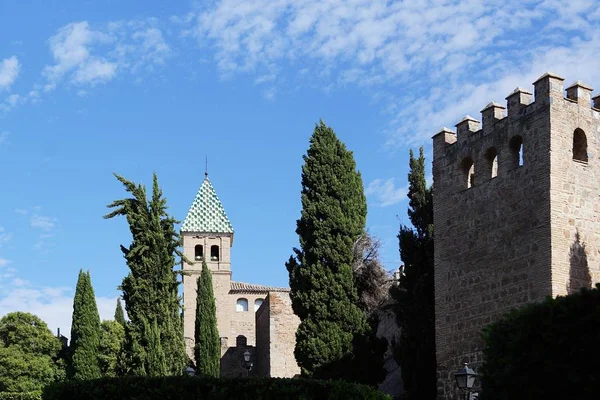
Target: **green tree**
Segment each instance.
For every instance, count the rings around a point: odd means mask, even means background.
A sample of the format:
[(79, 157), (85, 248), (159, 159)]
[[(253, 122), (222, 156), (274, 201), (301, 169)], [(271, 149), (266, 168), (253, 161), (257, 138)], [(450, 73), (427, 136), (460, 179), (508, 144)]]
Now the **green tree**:
[(197, 297), (195, 323), (195, 346), (194, 350), (196, 363), (196, 373), (199, 375), (205, 375), (218, 377), (220, 372), (220, 341), (217, 326), (215, 297), (213, 292), (212, 275), (204, 260), (202, 266), (201, 274), (197, 282)]
[(98, 352), (100, 341), (100, 321), (94, 292), (89, 272), (84, 272), (80, 269), (73, 305), (71, 333), (69, 351), (69, 362), (67, 372), (69, 377), (77, 379), (94, 379), (101, 376), (98, 357)]
[(301, 217), (297, 222), (296, 232), (299, 236), (300, 247), (286, 264), (289, 274), (293, 310), (301, 321), (296, 334), (295, 357), (304, 375), (318, 377), (327, 370), (327, 366), (351, 354), (354, 337), (365, 333), (368, 329), (365, 316), (358, 306), (358, 296), (353, 280), (352, 264), (353, 260), (353, 244), (364, 231), (367, 209), (361, 176), (356, 167), (353, 155), (337, 137), (332, 129), (322, 121), (315, 127), (307, 154), (303, 156), (301, 201), (302, 205)]
[(101, 328), (99, 352), (98, 356), (101, 372), (103, 376), (113, 377), (118, 376), (117, 367), (118, 358), (122, 348), (125, 337), (125, 328), (117, 321), (104, 320), (101, 324)]
[[(126, 331), (125, 352), (122, 365), (127, 365), (125, 373), (139, 375), (149, 373), (150, 362), (147, 358), (151, 356), (153, 361), (162, 357), (143, 350), (147, 346), (148, 334), (152, 325), (156, 322), (159, 338), (160, 347), (166, 364), (166, 374), (171, 375), (178, 375), (182, 373), (187, 361), (183, 336), (183, 327), (180, 315), (181, 309), (178, 292), (179, 280), (174, 268), (178, 263), (176, 257), (182, 256), (179, 250), (180, 239), (174, 225), (179, 222), (167, 214), (166, 201), (159, 186), (156, 174), (153, 175), (152, 197), (148, 202), (146, 195), (146, 188), (115, 174), (116, 178), (121, 182), (132, 197), (114, 201), (107, 207), (115, 209), (104, 217), (108, 219), (121, 215), (126, 217), (132, 236), (132, 242), (129, 247), (121, 246), (130, 272), (122, 281), (121, 287), (129, 320)], [(152, 373), (157, 370), (152, 367)]]
[(433, 252), (434, 248), (433, 225), (433, 209), (432, 188), (427, 186), (425, 176), (425, 158), (421, 147), (419, 158), (415, 158), (411, 149), (409, 162), (410, 170), (408, 175), (409, 187), (408, 193), (409, 203), (408, 215), (413, 227), (401, 225), (398, 237), (401, 257), (404, 267), (398, 285), (392, 286), (390, 293), (396, 301), (396, 314), (397, 322), (401, 329), (398, 352), (406, 398), (410, 400), (417, 399), (421, 400), (436, 399), (435, 321), (434, 298), (434, 275)]
[(121, 298), (117, 298), (117, 303), (114, 318), (115, 321), (119, 323), (123, 327), (125, 327), (126, 323), (124, 313), (120, 299)]
[(61, 347), (60, 343), (48, 328), (45, 322), (34, 315), (22, 312), (14, 312), (6, 315), (0, 319), (0, 392), (25, 392), (39, 390), (54, 380), (58, 373), (59, 366), (54, 362)]
[(144, 322), (145, 334), (145, 341), (147, 345), (147, 359), (146, 368), (148, 376), (165, 376), (167, 373), (167, 368), (165, 360), (165, 353), (162, 348), (161, 341), (161, 337), (156, 320), (151, 323)]

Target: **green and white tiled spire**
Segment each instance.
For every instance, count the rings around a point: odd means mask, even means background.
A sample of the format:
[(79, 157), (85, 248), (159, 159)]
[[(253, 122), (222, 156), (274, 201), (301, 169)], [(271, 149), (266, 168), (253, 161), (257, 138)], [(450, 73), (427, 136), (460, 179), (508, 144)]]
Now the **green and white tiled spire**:
[(227, 216), (222, 204), (217, 195), (207, 175), (206, 176), (190, 208), (181, 228), (181, 232), (200, 232), (223, 233), (229, 233), (233, 234), (233, 228), (231, 223)]

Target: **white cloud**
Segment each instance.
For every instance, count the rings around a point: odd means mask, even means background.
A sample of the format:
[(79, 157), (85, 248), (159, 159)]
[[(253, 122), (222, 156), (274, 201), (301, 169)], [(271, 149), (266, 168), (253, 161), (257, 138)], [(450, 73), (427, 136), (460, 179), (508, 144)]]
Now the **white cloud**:
[(369, 183), (364, 193), (368, 196), (373, 196), (377, 201), (380, 206), (384, 207), (396, 204), (405, 199), (406, 199), (407, 189), (405, 188), (399, 188), (395, 187), (394, 178), (390, 178), (385, 181), (381, 179), (376, 179)]
[(55, 228), (57, 219), (52, 217), (45, 216), (41, 216), (37, 214), (31, 215), (30, 223), (31, 227), (39, 229), (48, 232)]
[(16, 56), (12, 56), (12, 57), (4, 59), (0, 62), (0, 90), (6, 89), (10, 88), (17, 78), (19, 74), (20, 68), (20, 64)]
[[(74, 291), (68, 287), (30, 287), (32, 283), (16, 278), (11, 281), (13, 286), (9, 289), (0, 294), (0, 317), (8, 313), (17, 311), (28, 312), (36, 315), (46, 322), (51, 330), (55, 333), (59, 327), (62, 334), (69, 337), (70, 335)], [(98, 297), (97, 295), (96, 300), (101, 319), (113, 319), (116, 302), (116, 297)]]
[[(5, 232), (5, 229), (2, 227), (0, 227), (0, 247), (7, 242), (12, 238), (12, 234), (10, 233)], [(1, 262), (0, 264), (1, 266)]]
[(0, 258), (0, 267), (3, 267), (9, 264), (11, 261), (6, 259)]

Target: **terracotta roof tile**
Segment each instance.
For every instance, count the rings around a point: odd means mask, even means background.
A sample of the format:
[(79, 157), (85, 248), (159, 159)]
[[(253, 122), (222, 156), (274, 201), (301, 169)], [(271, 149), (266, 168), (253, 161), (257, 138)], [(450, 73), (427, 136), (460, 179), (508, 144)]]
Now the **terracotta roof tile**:
[(230, 289), (230, 293), (263, 293), (272, 292), (289, 292), (290, 290), (289, 288), (275, 287), (253, 284), (248, 283), (231, 281)]

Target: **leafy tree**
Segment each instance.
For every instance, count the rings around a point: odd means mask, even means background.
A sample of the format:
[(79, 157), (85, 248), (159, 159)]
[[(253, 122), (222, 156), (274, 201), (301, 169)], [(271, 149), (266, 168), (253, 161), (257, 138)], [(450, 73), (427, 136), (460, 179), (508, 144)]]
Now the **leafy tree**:
[(407, 399), (435, 399), (437, 391), (436, 386), (435, 329), (434, 307), (433, 218), (432, 188), (427, 186), (425, 178), (425, 158), (421, 147), (419, 158), (415, 158), (411, 149), (410, 154), (409, 188), (408, 192), (409, 204), (408, 216), (413, 226), (401, 225), (399, 235), (400, 254), (404, 267), (398, 285), (392, 286), (390, 293), (396, 301), (396, 317), (401, 330), (399, 345), (399, 353), (401, 372)]
[(101, 372), (103, 376), (113, 377), (118, 376), (117, 369), (117, 364), (120, 351), (121, 352), (125, 336), (125, 328), (117, 321), (104, 320), (101, 324), (101, 328), (99, 352), (98, 356)]
[[(159, 186), (156, 174), (153, 175), (152, 197), (148, 202), (146, 195), (146, 188), (115, 174), (116, 178), (121, 182), (132, 197), (114, 201), (108, 207), (115, 209), (104, 217), (108, 219), (121, 215), (127, 218), (132, 238), (132, 242), (129, 247), (120, 246), (130, 271), (123, 281), (121, 287), (126, 310), (130, 321), (127, 325), (122, 366), (126, 367), (125, 373), (137, 375), (155, 372), (155, 360), (164, 358), (168, 375), (179, 375), (185, 367), (187, 360), (183, 335), (183, 327), (180, 315), (181, 307), (178, 292), (179, 281), (173, 269), (177, 264), (176, 256), (183, 256), (178, 248), (180, 244), (180, 238), (174, 226), (178, 221), (167, 214), (166, 201)], [(146, 334), (155, 328), (152, 327), (156, 323), (160, 346), (153, 346), (154, 350), (160, 348), (164, 354), (161, 356), (144, 351), (149, 337), (154, 341), (154, 336)]]
[(353, 155), (337, 137), (332, 129), (322, 121), (315, 127), (302, 169), (301, 216), (297, 223), (296, 232), (299, 236), (300, 249), (294, 249), (295, 257), (291, 256), (286, 265), (290, 278), (292, 306), (301, 321), (296, 336), (295, 357), (304, 375), (318, 377), (327, 370), (326, 366), (352, 354), (353, 338), (368, 331), (368, 325), (364, 314), (357, 305), (358, 298), (352, 274), (353, 244), (364, 231), (367, 209), (361, 174), (357, 172)]
[(54, 361), (60, 349), (61, 344), (48, 328), (45, 322), (34, 315), (22, 312), (14, 312), (6, 315), (0, 319), (0, 392), (26, 392), (39, 390), (56, 379), (59, 368)]
[(114, 319), (117, 323), (121, 324), (122, 327), (125, 327), (126, 323), (124, 313), (120, 299), (121, 298), (117, 298), (117, 303), (115, 312)]
[(151, 324), (144, 321), (145, 335), (145, 341), (147, 344), (147, 362), (146, 367), (148, 376), (165, 376), (167, 373), (167, 367), (165, 361), (165, 353), (162, 348), (160, 334), (156, 320), (153, 320)]
[(94, 379), (101, 376), (98, 358), (98, 352), (100, 341), (100, 321), (94, 291), (91, 282), (91, 278), (89, 272), (84, 272), (80, 269), (73, 305), (73, 310), (69, 354), (69, 362), (67, 372), (69, 377), (77, 379)]
[(195, 322), (195, 346), (194, 350), (196, 363), (196, 373), (199, 375), (205, 375), (218, 377), (220, 372), (220, 341), (217, 326), (215, 297), (213, 292), (212, 275), (204, 260), (202, 266), (201, 274), (197, 282), (197, 298)]
[(366, 230), (354, 243), (353, 251), (354, 253), (352, 267), (355, 284), (359, 300), (358, 305), (367, 315), (371, 315), (374, 310), (386, 299), (388, 294), (390, 277), (383, 267), (379, 259), (379, 254), (380, 242), (372, 237)]

